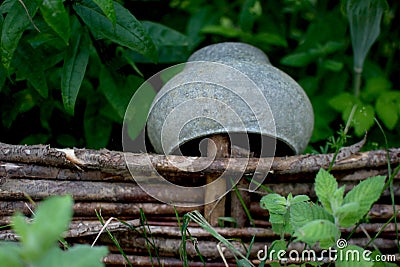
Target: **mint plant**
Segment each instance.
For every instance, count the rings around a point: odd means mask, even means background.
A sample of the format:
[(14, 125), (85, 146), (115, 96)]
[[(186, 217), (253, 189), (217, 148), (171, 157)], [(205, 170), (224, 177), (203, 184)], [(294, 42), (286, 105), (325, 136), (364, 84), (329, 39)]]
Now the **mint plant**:
[[(269, 221), (271, 222), (273, 231), (281, 236), (279, 243), (281, 247), (283, 242), (285, 233), (295, 237), (294, 241), (300, 241), (305, 243), (311, 247), (318, 243), (321, 248), (326, 249), (330, 247), (337, 247), (336, 243), (341, 237), (340, 228), (345, 228), (356, 226), (364, 217), (368, 212), (374, 202), (378, 200), (385, 185), (386, 176), (375, 176), (361, 182), (345, 195), (345, 186), (339, 187), (335, 178), (328, 172), (323, 169), (321, 169), (316, 176), (315, 183), (315, 191), (318, 198), (318, 203), (313, 203), (306, 195), (301, 195), (293, 197), (290, 193), (287, 198), (277, 194), (269, 194), (263, 197), (260, 202), (261, 207), (269, 211)], [(372, 262), (359, 261), (350, 266), (373, 266)], [(349, 266), (348, 263), (339, 259), (336, 263), (336, 266)], [(355, 246), (348, 246), (343, 250), (350, 249), (355, 249), (363, 252), (363, 248)]]
[(32, 222), (27, 218), (19, 213), (13, 216), (12, 221), (12, 228), (20, 238), (20, 242), (0, 242), (0, 266), (4, 266), (23, 267), (27, 266), (36, 267), (61, 266), (70, 267), (96, 267), (105, 266), (100, 260), (109, 253), (107, 247), (91, 247), (88, 245), (76, 245), (63, 251), (59, 246), (58, 242), (63, 232), (67, 230), (73, 214), (72, 206), (74, 200), (69, 196), (57, 196), (45, 200), (38, 205)]

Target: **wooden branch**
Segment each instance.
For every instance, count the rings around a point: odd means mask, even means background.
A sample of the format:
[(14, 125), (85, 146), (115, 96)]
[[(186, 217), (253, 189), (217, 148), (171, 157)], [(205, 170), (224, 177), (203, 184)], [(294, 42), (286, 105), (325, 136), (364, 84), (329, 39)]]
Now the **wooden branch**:
[[(225, 197), (221, 197), (227, 192), (227, 185), (226, 180), (222, 178), (218, 180), (219, 176), (211, 173), (206, 176), (207, 185), (213, 183), (213, 186), (207, 186), (207, 187), (204, 193), (204, 216), (207, 220), (213, 226), (218, 226), (218, 219), (225, 216)], [(207, 157), (211, 158), (215, 160), (223, 158), (228, 158), (230, 154), (230, 140), (227, 134), (212, 135), (208, 140), (207, 149)]]
[[(126, 165), (125, 158), (129, 159), (129, 164), (139, 172), (142, 171), (145, 175), (152, 171), (148, 163), (149, 161), (157, 171), (171, 173), (193, 172), (200, 169), (208, 163), (207, 158), (195, 157), (171, 156), (147, 154), (138, 154), (118, 152), (106, 150), (72, 149), (57, 149), (41, 145), (31, 146), (11, 145), (0, 143), (0, 161), (27, 163), (32, 163), (47, 166), (64, 167), (72, 169), (83, 169), (100, 170), (106, 172), (111, 172), (117, 175), (126, 175), (128, 171)], [(261, 172), (267, 172), (271, 170), (276, 174), (312, 173), (317, 171), (321, 168), (326, 168), (332, 159), (333, 154), (321, 154), (317, 155), (301, 155), (289, 157), (277, 158), (240, 158), (220, 159), (216, 160), (208, 167), (201, 172), (204, 173), (221, 173), (230, 165), (230, 171), (241, 173), (242, 166), (246, 166), (245, 170), (245, 174), (252, 174), (258, 167)], [(386, 150), (377, 150), (375, 151), (363, 152), (355, 154), (336, 162), (333, 167), (333, 171), (383, 167), (387, 165)], [(390, 163), (396, 165), (400, 164), (400, 148), (394, 148), (388, 150), (389, 154)]]
[[(194, 210), (194, 208), (186, 207), (173, 207), (172, 205), (155, 203), (120, 203), (98, 202), (78, 202), (73, 205), (74, 216), (78, 216), (96, 217), (95, 210), (99, 211), (102, 215), (107, 216), (119, 217), (120, 216), (138, 216), (140, 213), (141, 208), (146, 215), (154, 215), (161, 216), (168, 215), (175, 216), (175, 211), (181, 215)], [(10, 216), (17, 211), (19, 211), (27, 215), (32, 215), (30, 210), (35, 208), (29, 203), (21, 201), (0, 201), (0, 216)]]
[(0, 194), (0, 200), (26, 200), (25, 194), (29, 195), (32, 199), (37, 200), (43, 199), (52, 195), (61, 195), (68, 194), (72, 195), (75, 201), (94, 201), (117, 202), (157, 202), (151, 195), (163, 198), (174, 198), (181, 201), (186, 200), (186, 205), (193, 203), (203, 203), (204, 195), (202, 187), (190, 194), (183, 190), (180, 190), (173, 186), (166, 185), (161, 188), (158, 186), (147, 188), (148, 194), (132, 181), (123, 183), (119, 183), (83, 181), (71, 181), (41, 180), (37, 179), (33, 180), (12, 178), (7, 180), (1, 185)]
[[(137, 266), (150, 267), (154, 266), (175, 267), (182, 267), (182, 261), (175, 258), (170, 258), (164, 257), (160, 258), (161, 265), (159, 265), (157, 259), (153, 258), (152, 260), (147, 256), (133, 256), (127, 255), (128, 259), (133, 266)], [(123, 266), (128, 266), (126, 261), (121, 254), (108, 254), (103, 260), (104, 264)], [(219, 262), (207, 262), (207, 267), (225, 267), (224, 263), (221, 261)], [(199, 261), (190, 261), (188, 266), (195, 267), (204, 267), (204, 264)], [(228, 263), (230, 267), (236, 266), (236, 263)]]

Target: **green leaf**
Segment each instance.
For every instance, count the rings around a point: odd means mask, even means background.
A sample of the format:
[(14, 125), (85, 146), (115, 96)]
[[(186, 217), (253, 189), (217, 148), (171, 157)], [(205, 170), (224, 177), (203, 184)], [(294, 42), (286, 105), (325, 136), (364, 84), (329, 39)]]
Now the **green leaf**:
[(8, 13), (12, 7), (13, 5), (17, 0), (5, 0), (0, 6), (0, 14)]
[(366, 80), (366, 84), (364, 90), (362, 90), (361, 95), (362, 98), (365, 102), (370, 103), (376, 100), (379, 96), (388, 91), (391, 87), (391, 83), (386, 77), (382, 76), (377, 76), (375, 77), (371, 77)]
[(342, 93), (330, 99), (328, 103), (334, 109), (339, 112), (342, 112), (346, 110), (347, 109), (351, 109), (355, 103), (357, 101), (356, 100), (355, 96), (349, 93)]
[(355, 133), (358, 136), (364, 136), (365, 134), (371, 127), (374, 123), (374, 114), (375, 116), (374, 108), (370, 105), (360, 104), (362, 105), (358, 105), (356, 111), (355, 111), (352, 123), (353, 127), (354, 127)]
[(302, 67), (306, 66), (315, 60), (316, 56), (308, 52), (300, 52), (296, 53), (290, 54), (282, 58), (280, 62), (281, 64), (294, 67)]
[(89, 37), (87, 32), (77, 28), (71, 38), (71, 42), (67, 49), (65, 54), (61, 80), (61, 86), (62, 96), (64, 107), (67, 112), (72, 115), (74, 114), (74, 110), (75, 104), (85, 73), (89, 58)]
[(2, 115), (2, 121), (5, 127), (8, 128), (10, 127), (18, 115), (22, 113), (26, 112), (30, 110), (36, 105), (37, 101), (35, 98), (34, 92), (29, 89), (25, 89), (20, 91), (13, 94), (11, 103), (6, 103), (3, 108), (5, 108), (4, 109), (1, 115)]
[(271, 213), (280, 214), (285, 214), (287, 210), (286, 205), (286, 199), (282, 196), (278, 194), (272, 193), (274, 194), (269, 194), (261, 198), (260, 203), (261, 208), (266, 209)]
[(27, 12), (19, 1), (15, 1), (12, 7), (9, 12), (5, 18), (1, 34), (0, 47), (1, 62), (7, 70), (9, 69), (14, 53), (18, 45), (19, 41), (22, 36), (23, 32), (27, 29), (31, 22), (30, 18), (34, 17), (36, 13), (38, 8), (34, 0), (24, 0), (23, 2), (27, 10)]
[(49, 134), (29, 134), (28, 136), (22, 139), (19, 143), (25, 145), (45, 144), (47, 143), (50, 137)]
[[(286, 251), (287, 249), (287, 245), (285, 241), (283, 240), (275, 240), (271, 243), (271, 247), (267, 250), (270, 251), (275, 250), (277, 252), (281, 250)], [(278, 253), (273, 253), (272, 258), (272, 259), (277, 260), (278, 260)]]
[(311, 199), (306, 195), (298, 195), (294, 197), (290, 202), (290, 206), (293, 206), (295, 204), (308, 201)]
[(341, 226), (348, 227), (358, 222), (370, 209), (373, 203), (378, 200), (382, 192), (385, 182), (386, 176), (376, 176), (363, 181), (352, 189), (350, 192), (348, 192), (343, 201), (344, 204), (352, 203), (355, 202), (359, 204), (359, 208), (357, 210), (353, 210), (352, 217), (347, 217), (345, 221)]
[(345, 4), (346, 11), (350, 26), (350, 31), (354, 56), (354, 68), (362, 70), (366, 56), (372, 45), (380, 34), (380, 24), (383, 12), (389, 6), (385, 0), (347, 0)]
[(78, 146), (78, 140), (73, 136), (69, 134), (61, 134), (56, 137), (56, 141), (60, 146), (65, 147), (74, 147)]
[(398, 265), (394, 263), (387, 262), (381, 261), (377, 261), (381, 259), (382, 259), (382, 253), (381, 253), (377, 250), (373, 250), (369, 257), (369, 258), (374, 261), (373, 263), (373, 267), (398, 267)]
[(63, 4), (64, 0), (41, 0), (40, 10), (43, 17), (46, 22), (63, 40), (67, 45), (69, 40), (71, 32), (69, 19), (69, 15), (66, 10)]
[(141, 21), (142, 25), (155, 44), (158, 46), (189, 46), (189, 40), (187, 36), (175, 30), (161, 24), (149, 21)]
[(18, 92), (13, 95), (13, 100), (16, 105), (15, 109), (13, 111), (17, 114), (23, 113), (28, 111), (32, 109), (36, 104), (35, 98), (32, 91), (28, 89), (26, 89)]
[(318, 241), (320, 242), (320, 248), (326, 248), (334, 246), (336, 239), (340, 236), (340, 232), (333, 222), (326, 220), (314, 220), (309, 222), (295, 231), (296, 232), (292, 235), (296, 237), (296, 241), (301, 241), (306, 243), (312, 246)]
[(333, 209), (332, 205), (334, 200), (333, 196), (338, 187), (338, 184), (335, 178), (328, 172), (321, 168), (317, 174), (315, 181), (315, 191), (318, 198), (321, 203), (325, 208), (328, 212), (332, 214), (333, 210)]
[(0, 64), (0, 91), (1, 93), (2, 89), (4, 86), (6, 79), (7, 75), (7, 71), (6, 70), (2, 64)]
[(114, 6), (114, 1), (112, 0), (93, 0), (100, 8), (110, 21), (111, 21), (113, 25), (116, 25), (116, 14)]
[(43, 98), (48, 98), (48, 87), (46, 79), (45, 70), (43, 66), (44, 57), (41, 52), (34, 49), (28, 44), (21, 42), (16, 51), (13, 59), (12, 64), (17, 70), (17, 73), (20, 79), (27, 79), (29, 82)]
[(343, 200), (344, 196), (345, 186), (341, 186), (343, 187), (338, 188), (335, 192), (333, 196), (333, 200), (334, 199), (337, 206), (341, 206), (343, 204)]
[(333, 60), (324, 60), (322, 63), (322, 67), (328, 70), (330, 70), (336, 72), (340, 71), (342, 70), (344, 65), (343, 62), (341, 62)]
[(400, 92), (397, 92), (394, 91), (390, 92), (381, 94), (379, 98), (377, 99), (375, 107), (378, 116), (389, 130), (393, 130), (398, 122), (400, 110)]
[(70, 196), (66, 196), (62, 197), (58, 196), (56, 197), (52, 197), (41, 202), (37, 208), (34, 220), (32, 224), (27, 224), (23, 215), (17, 215), (13, 217), (13, 227), (14, 229), (20, 237), (22, 244), (22, 251), (21, 249), (22, 256), (31, 261), (35, 261), (42, 257), (51, 247), (55, 245), (60, 236), (67, 228), (72, 217), (72, 207), (73, 201)]
[(46, 251), (51, 247), (56, 244), (57, 240), (60, 238), (62, 233), (67, 230), (72, 217), (73, 211), (72, 207), (73, 203), (73, 200), (71, 196), (56, 196), (47, 199), (40, 203), (36, 211), (35, 217), (30, 229), (33, 239), (22, 241), (25, 248), (34, 249), (30, 246), (35, 246), (34, 250), (39, 248), (41, 252)]
[(274, 45), (278, 46), (287, 47), (288, 45), (286, 39), (280, 35), (276, 33), (273, 33), (264, 32), (256, 34), (251, 34), (250, 38), (242, 38), (246, 40), (248, 39), (248, 41), (255, 44), (256, 45)]
[(37, 267), (55, 266), (62, 267), (68, 267), (72, 266), (77, 267), (97, 267), (106, 266), (102, 262), (102, 258), (106, 256), (108, 252), (107, 247), (91, 247), (88, 245), (76, 245), (66, 251), (63, 251), (57, 247), (52, 248), (50, 252), (46, 254), (46, 257), (42, 258)]
[(24, 265), (19, 254), (20, 254), (20, 248), (19, 244), (15, 244), (14, 242), (0, 242), (0, 263), (4, 266), (20, 267), (24, 267)]
[(291, 206), (290, 211), (290, 222), (294, 229), (297, 230), (297, 229), (314, 220), (322, 219), (334, 222), (334, 219), (332, 215), (328, 213), (325, 209), (320, 206), (316, 205), (313, 203), (309, 203), (301, 202)]
[(244, 259), (241, 259), (237, 261), (237, 266), (240, 267), (251, 267), (254, 265), (251, 265), (248, 261)]
[(240, 37), (243, 33), (243, 31), (239, 29), (230, 26), (216, 25), (207, 25), (201, 29), (201, 33), (207, 34), (211, 34), (218, 35), (229, 38), (235, 38)]
[(152, 103), (156, 95), (156, 93), (151, 84), (146, 81), (135, 93), (129, 104), (124, 117), (124, 123), (128, 128), (128, 134), (131, 139), (134, 140), (137, 138), (144, 128), (146, 124), (149, 111)]
[(351, 202), (342, 205), (335, 210), (335, 216), (339, 221), (340, 225), (343, 227), (349, 227), (354, 225), (355, 224), (354, 219), (354, 214), (353, 216), (354, 211), (359, 209), (360, 206), (358, 202)]
[(186, 34), (189, 38), (191, 43), (191, 48), (195, 47), (203, 41), (205, 37), (201, 33), (201, 29), (206, 26), (215, 24), (218, 22), (219, 14), (215, 10), (213, 6), (209, 5), (202, 5), (201, 7), (197, 8), (196, 12), (192, 13), (187, 23), (186, 30), (185, 29)]
[(239, 25), (242, 30), (246, 32), (250, 32), (252, 29), (255, 21), (262, 13), (262, 8), (259, 0), (245, 0), (241, 8), (239, 15)]
[(92, 1), (88, 0), (84, 0), (79, 3), (81, 4), (74, 5), (74, 9), (90, 29), (96, 39), (101, 39), (106, 38), (116, 43), (129, 48), (155, 61), (157, 60), (157, 51), (155, 45), (139, 21), (125, 8), (116, 2), (114, 2), (114, 9), (115, 7), (117, 21), (115, 27), (112, 23)]
[[(108, 101), (118, 114), (120, 118), (120, 122), (123, 119), (128, 106), (129, 102), (132, 97), (134, 93), (144, 80), (142, 78), (132, 75), (129, 76), (126, 81), (117, 80), (111, 72), (107, 68), (103, 66), (100, 72), (100, 89), (103, 93)], [(142, 119), (147, 120), (147, 112), (146, 116)]]
[(349, 245), (343, 249), (338, 250), (338, 255), (337, 259), (335, 263), (335, 266), (340, 267), (369, 267), (373, 266), (373, 262), (371, 261), (367, 261), (364, 257), (370, 255), (372, 253), (368, 252), (363, 257), (363, 254), (365, 250), (363, 248), (353, 245)]
[(102, 103), (98, 101), (94, 95), (93, 97), (88, 99), (84, 115), (84, 131), (85, 135), (86, 143), (89, 148), (98, 149), (106, 147), (109, 141), (111, 135), (112, 127), (112, 123), (109, 119), (104, 116), (100, 114), (99, 110)]
[(189, 57), (190, 47), (190, 42), (189, 38), (185, 35), (179, 32), (161, 24), (153, 22), (147, 21), (142, 21), (143, 28), (144, 28), (157, 47), (158, 53), (158, 63), (172, 63), (185, 61)]

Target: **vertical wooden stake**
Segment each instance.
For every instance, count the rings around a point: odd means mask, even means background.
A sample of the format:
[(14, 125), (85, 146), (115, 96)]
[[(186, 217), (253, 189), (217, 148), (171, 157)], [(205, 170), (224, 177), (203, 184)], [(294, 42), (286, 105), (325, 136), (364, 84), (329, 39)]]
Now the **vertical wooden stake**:
[[(231, 192), (231, 217), (235, 218), (237, 223), (237, 227), (242, 228), (240, 227), (245, 227), (248, 221), (248, 217), (244, 209), (242, 204), (239, 199), (236, 192), (233, 189)], [(241, 179), (237, 184), (236, 186), (239, 193), (244, 203), (247, 207), (249, 210), (250, 206), (250, 193), (240, 189), (248, 189), (249, 187), (249, 182), (243, 178), (241, 178)]]
[[(239, 198), (235, 190), (231, 190), (231, 208), (230, 212), (231, 212), (230, 216), (236, 219), (237, 225), (238, 228), (245, 227), (248, 223), (248, 217)], [(250, 208), (251, 197), (249, 192), (241, 189), (248, 189), (250, 183), (246, 179), (242, 177), (239, 181), (236, 186), (239, 193), (243, 201), (247, 208)], [(232, 155), (235, 157), (254, 157), (254, 153), (251, 152), (245, 149), (234, 146), (232, 146)]]
[[(207, 149), (207, 154), (210, 158), (215, 155), (215, 158), (229, 158), (230, 152), (230, 146), (229, 135), (225, 134), (217, 134), (219, 135), (214, 135), (209, 138)], [(219, 217), (225, 217), (225, 197), (224, 197), (205, 205), (204, 212), (205, 217), (209, 222), (213, 226), (217, 226)], [(205, 204), (213, 200), (218, 196), (223, 195), (226, 191), (227, 184), (225, 180), (221, 179), (212, 186), (205, 191)], [(217, 179), (219, 177), (211, 174), (207, 178), (207, 184), (209, 184)]]

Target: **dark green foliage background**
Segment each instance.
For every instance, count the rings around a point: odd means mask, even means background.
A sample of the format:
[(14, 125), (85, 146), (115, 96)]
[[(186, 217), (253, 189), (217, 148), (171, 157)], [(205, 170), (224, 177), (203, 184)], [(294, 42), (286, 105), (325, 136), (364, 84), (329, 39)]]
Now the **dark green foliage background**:
[(5, 0), (0, 7), (1, 50), (0, 79), (0, 142), (30, 144), (44, 143), (59, 147), (77, 147), (121, 149), (121, 125), (125, 109), (131, 97), (144, 80), (166, 67), (185, 61), (192, 52), (208, 44), (226, 41), (240, 41), (252, 44), (265, 51), (273, 65), (285, 71), (303, 86), (313, 105), (315, 114), (315, 129), (308, 151), (329, 152), (326, 147), (327, 139), (344, 125), (352, 105), (358, 103), (358, 107), (350, 134), (357, 140), (369, 130), (367, 150), (384, 146), (384, 139), (374, 120), (375, 116), (381, 123), (389, 140), (389, 146), (400, 146), (400, 94), (398, 81), (400, 34), (399, 30), (398, 1), (389, 2), (389, 9), (385, 11), (381, 25), (381, 34), (369, 53), (365, 62), (360, 98), (354, 98), (352, 84), (352, 52), (348, 22), (339, 1), (294, 0), (272, 1), (241, 0), (231, 1), (181, 0), (164, 1), (160, 0), (129, 0), (113, 2), (109, 0), (55, 0), (51, 1), (31, 0)]

